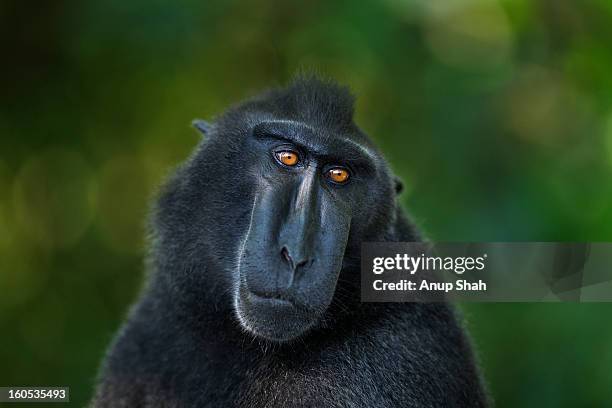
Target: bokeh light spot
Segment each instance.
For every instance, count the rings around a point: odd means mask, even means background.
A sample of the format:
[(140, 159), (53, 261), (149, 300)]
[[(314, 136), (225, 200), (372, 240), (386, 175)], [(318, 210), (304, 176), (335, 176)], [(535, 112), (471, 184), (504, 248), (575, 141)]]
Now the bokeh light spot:
[(91, 171), (84, 158), (76, 152), (58, 148), (49, 150), (29, 159), (21, 168), (14, 184), (14, 207), (20, 229), (28, 239), (48, 248), (59, 248), (70, 247), (76, 243), (88, 227), (93, 216), (95, 201), (95, 189)]
[(512, 53), (514, 42), (512, 31), (509, 21), (503, 9), (496, 1), (484, 0), (471, 0), (469, 1), (431, 2), (425, 3), (425, 26), (427, 42), (433, 54), (441, 61), (449, 65), (462, 68), (480, 70), (498, 66), (509, 61)]
[(582, 136), (581, 131), (587, 121), (589, 108), (588, 103), (577, 91), (565, 81), (561, 75), (541, 67), (529, 66), (522, 69), (519, 76), (510, 85), (504, 97), (505, 118), (507, 126), (515, 135), (524, 140), (541, 144), (556, 144), (563, 145), (569, 139)]

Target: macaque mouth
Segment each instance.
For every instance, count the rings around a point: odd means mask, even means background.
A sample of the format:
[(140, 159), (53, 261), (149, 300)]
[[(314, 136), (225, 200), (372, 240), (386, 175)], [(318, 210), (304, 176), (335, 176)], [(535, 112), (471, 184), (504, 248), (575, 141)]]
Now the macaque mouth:
[(255, 298), (259, 298), (263, 300), (271, 300), (288, 303), (294, 305), (293, 297), (289, 295), (286, 291), (284, 292), (260, 292), (251, 290), (249, 291)]
[(278, 308), (278, 311), (281, 312), (290, 309), (298, 311), (302, 313), (310, 313), (311, 311), (307, 306), (298, 300), (298, 295), (295, 290), (289, 289), (279, 291), (277, 290), (265, 291), (249, 288), (247, 284), (242, 282), (238, 293), (241, 298), (249, 304), (256, 304), (263, 307)]
[(256, 294), (252, 292), (250, 298), (252, 303), (256, 303), (273, 308), (275, 307), (280, 308), (298, 308), (292, 300), (287, 299), (281, 295), (275, 295), (271, 297), (267, 297)]
[(240, 284), (235, 302), (236, 313), (243, 328), (260, 337), (277, 342), (283, 342), (288, 341), (301, 335), (316, 323), (317, 315), (315, 311), (298, 301), (288, 293), (269, 292), (259, 293), (253, 291), (244, 284)]

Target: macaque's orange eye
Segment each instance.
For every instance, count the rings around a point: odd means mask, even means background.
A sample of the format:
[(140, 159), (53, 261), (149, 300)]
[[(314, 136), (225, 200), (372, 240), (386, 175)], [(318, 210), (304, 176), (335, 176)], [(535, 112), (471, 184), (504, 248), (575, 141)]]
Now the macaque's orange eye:
[(349, 178), (349, 171), (343, 168), (335, 167), (337, 168), (332, 168), (328, 170), (327, 175), (329, 179), (336, 183), (342, 184), (347, 182)]
[(299, 157), (297, 153), (293, 151), (281, 151), (275, 153), (278, 160), (278, 161), (287, 166), (293, 167), (293, 166), (297, 165), (299, 161)]

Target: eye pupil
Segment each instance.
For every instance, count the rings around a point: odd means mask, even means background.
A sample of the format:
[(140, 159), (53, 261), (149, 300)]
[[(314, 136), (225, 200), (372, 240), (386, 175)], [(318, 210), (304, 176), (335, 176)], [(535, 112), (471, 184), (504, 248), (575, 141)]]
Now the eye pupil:
[(345, 169), (339, 168), (333, 168), (328, 171), (328, 175), (331, 180), (337, 183), (344, 183), (348, 180), (349, 176), (349, 172)]

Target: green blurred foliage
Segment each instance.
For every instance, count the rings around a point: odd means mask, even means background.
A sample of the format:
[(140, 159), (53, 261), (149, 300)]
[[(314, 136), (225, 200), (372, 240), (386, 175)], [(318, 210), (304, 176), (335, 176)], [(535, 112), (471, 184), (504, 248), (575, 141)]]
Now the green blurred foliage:
[[(0, 101), (0, 385), (70, 385), (73, 405), (81, 406), (89, 399), (102, 353), (141, 286), (143, 271), (143, 225), (149, 197), (170, 168), (185, 158), (199, 139), (188, 123), (195, 117), (212, 118), (228, 105), (265, 87), (285, 83), (298, 69), (314, 69), (350, 85), (358, 95), (357, 121), (377, 142), (407, 186), (402, 199), (429, 236), (437, 240), (612, 241), (612, 6), (606, 1), (455, 0), (442, 2), (421, 0), (341, 1), (99, 1), (58, 0), (45, 2), (4, 1), (0, 5), (0, 39), (2, 52)], [(605, 406), (612, 404), (612, 305), (534, 304), (474, 304), (463, 307), (498, 407)]]

